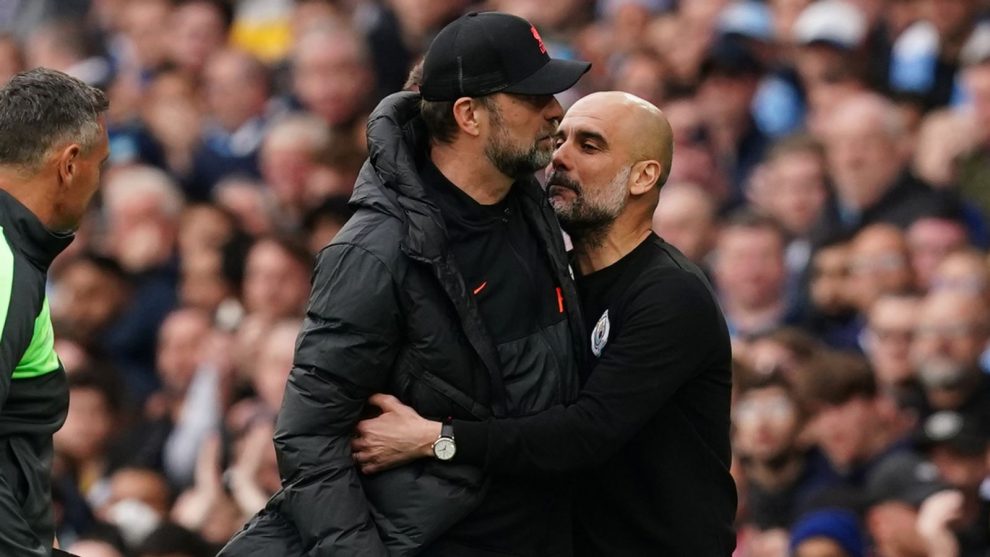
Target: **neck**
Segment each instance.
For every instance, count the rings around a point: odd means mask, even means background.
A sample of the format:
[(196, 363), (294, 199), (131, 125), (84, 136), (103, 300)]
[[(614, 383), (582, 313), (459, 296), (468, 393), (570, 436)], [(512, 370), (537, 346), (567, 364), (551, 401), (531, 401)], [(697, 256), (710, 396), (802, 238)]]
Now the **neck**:
[[(587, 231), (579, 237), (573, 237), (575, 260), (582, 275), (586, 275), (605, 268), (617, 262), (643, 242), (651, 233), (651, 223), (650, 218), (638, 218), (630, 213), (625, 212), (615, 220), (609, 228), (599, 231)], [(633, 218), (622, 218), (627, 215)]]
[(55, 205), (51, 190), (48, 186), (51, 182), (36, 175), (26, 179), (21, 173), (16, 170), (4, 168), (0, 168), (0, 187), (28, 209), (32, 213), (48, 228), (54, 230), (56, 225)]
[(431, 147), (430, 158), (444, 176), (452, 183), (481, 205), (492, 205), (504, 199), (509, 192), (514, 181), (494, 167), (482, 151), (466, 153), (464, 149), (454, 145), (436, 144)]

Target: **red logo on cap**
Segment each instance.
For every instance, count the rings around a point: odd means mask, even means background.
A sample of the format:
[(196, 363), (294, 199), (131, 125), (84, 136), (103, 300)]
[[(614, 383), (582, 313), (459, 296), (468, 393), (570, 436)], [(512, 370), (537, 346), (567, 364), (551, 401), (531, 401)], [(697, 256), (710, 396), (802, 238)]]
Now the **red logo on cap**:
[(541, 53), (546, 54), (547, 50), (541, 37), (535, 26), (531, 26), (531, 30), (532, 34), (538, 43)]

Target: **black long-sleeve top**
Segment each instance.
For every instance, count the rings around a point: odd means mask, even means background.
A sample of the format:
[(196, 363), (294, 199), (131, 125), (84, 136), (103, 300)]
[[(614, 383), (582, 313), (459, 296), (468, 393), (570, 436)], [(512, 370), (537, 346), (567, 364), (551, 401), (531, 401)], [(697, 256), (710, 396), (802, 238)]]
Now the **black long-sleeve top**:
[(454, 420), (458, 461), (481, 464), (494, 474), (579, 472), (574, 477), (575, 550), (578, 555), (619, 557), (624, 555), (729, 556), (736, 544), (732, 525), (736, 507), (736, 490), (730, 475), (729, 421), (731, 352), (726, 325), (711, 288), (701, 271), (670, 245), (652, 235), (628, 255), (611, 266), (577, 280), (591, 340), (588, 374), (578, 401), (530, 416), (477, 422)]

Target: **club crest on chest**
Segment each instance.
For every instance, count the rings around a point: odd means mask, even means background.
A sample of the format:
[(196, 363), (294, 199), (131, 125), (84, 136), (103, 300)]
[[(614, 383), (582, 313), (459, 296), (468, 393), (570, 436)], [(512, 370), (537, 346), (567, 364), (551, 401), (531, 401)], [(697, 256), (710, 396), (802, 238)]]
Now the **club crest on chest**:
[(595, 357), (599, 357), (609, 338), (610, 326), (608, 311), (607, 309), (601, 316), (597, 322), (591, 334), (591, 350)]

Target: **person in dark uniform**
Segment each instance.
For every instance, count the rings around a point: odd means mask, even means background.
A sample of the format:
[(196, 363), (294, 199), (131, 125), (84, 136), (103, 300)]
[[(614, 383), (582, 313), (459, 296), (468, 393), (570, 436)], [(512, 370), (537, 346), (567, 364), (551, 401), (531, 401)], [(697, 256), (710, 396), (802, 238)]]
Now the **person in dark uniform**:
[(574, 242), (572, 257), (590, 345), (582, 375), (583, 387), (578, 400), (526, 417), (472, 421), (453, 419), (444, 424), (423, 419), (391, 397), (377, 394), (371, 402), (384, 410), (379, 417), (359, 423), (351, 448), (364, 473), (375, 473), (400, 462), (436, 454), (435, 444), (453, 454), (452, 462), (480, 464), (494, 474), (554, 474), (583, 469), (574, 488), (575, 554), (593, 556), (693, 555), (729, 556), (735, 545), (733, 526), (737, 492), (729, 472), (731, 357), (727, 327), (710, 285), (699, 268), (651, 231), (651, 218), (658, 201), (659, 190), (669, 173), (672, 155), (671, 128), (660, 111), (648, 102), (623, 92), (593, 93), (576, 103), (566, 114), (555, 136), (556, 148), (548, 181), (548, 196), (562, 224)]
[(64, 423), (69, 397), (65, 372), (54, 350), (54, 336), (45, 290), (47, 270), (53, 259), (73, 240), (73, 233), (99, 185), (101, 168), (110, 153), (103, 115), (109, 105), (105, 94), (59, 71), (36, 69), (15, 75), (0, 91), (0, 555), (12, 557), (51, 556), (54, 537), (50, 482), (53, 452), (52, 435)]

